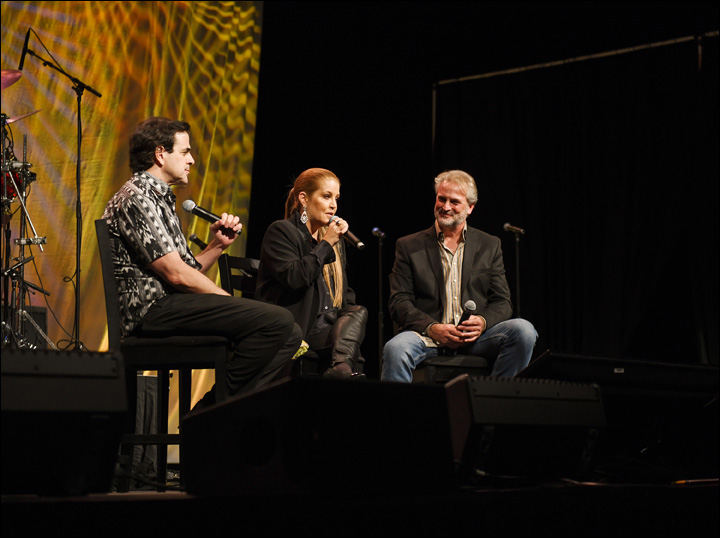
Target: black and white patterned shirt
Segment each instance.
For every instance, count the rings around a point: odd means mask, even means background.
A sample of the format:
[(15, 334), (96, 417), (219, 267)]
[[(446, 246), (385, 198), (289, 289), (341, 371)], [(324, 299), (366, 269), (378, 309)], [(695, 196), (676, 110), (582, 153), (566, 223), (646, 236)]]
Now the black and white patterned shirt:
[(137, 172), (108, 202), (103, 217), (108, 221), (115, 276), (119, 297), (121, 322), (123, 326), (123, 336), (132, 332), (155, 301), (177, 291), (158, 277), (150, 267), (152, 262), (173, 251), (177, 251), (184, 262), (197, 270), (202, 267), (189, 250), (175, 208), (176, 197), (166, 183), (145, 172)]

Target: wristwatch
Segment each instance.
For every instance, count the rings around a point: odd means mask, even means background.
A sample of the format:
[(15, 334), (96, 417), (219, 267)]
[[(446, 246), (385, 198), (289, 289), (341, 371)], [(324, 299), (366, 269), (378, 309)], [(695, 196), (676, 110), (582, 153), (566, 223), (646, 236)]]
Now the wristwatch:
[(429, 324), (421, 334), (422, 334), (422, 336), (433, 338), (429, 335), (429, 331), (430, 327), (438, 323), (436, 322), (431, 322), (433, 323)]

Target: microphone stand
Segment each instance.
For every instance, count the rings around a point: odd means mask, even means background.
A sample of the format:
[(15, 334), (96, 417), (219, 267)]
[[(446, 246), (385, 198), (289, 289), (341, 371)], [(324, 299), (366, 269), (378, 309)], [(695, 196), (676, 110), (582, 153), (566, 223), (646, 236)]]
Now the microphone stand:
[[(19, 348), (28, 347), (32, 349), (36, 347), (25, 338), (25, 321), (28, 320), (35, 325), (34, 321), (24, 309), (28, 288), (34, 288), (48, 295), (50, 294), (38, 286), (24, 281), (25, 264), (33, 260), (34, 256), (25, 257), (25, 247), (31, 245), (38, 245), (42, 252), (46, 238), (38, 235), (26, 206), (27, 194), (27, 186), (35, 179), (35, 174), (29, 171), (31, 164), (27, 162), (27, 135), (23, 135), (23, 160), (19, 167), (9, 165), (10, 159), (6, 159), (3, 150), (2, 169), (5, 178), (12, 184), (12, 188), (21, 206), (19, 229), (20, 238), (15, 240), (15, 244), (19, 245), (19, 257), (11, 259), (18, 262), (10, 266), (11, 235), (9, 224), (11, 215), (7, 215), (7, 225), (4, 258), (4, 267), (2, 274), (4, 288), (3, 305), (3, 345), (11, 343), (8, 334)], [(3, 182), (3, 204), (10, 204), (9, 191), (10, 186), (7, 182)], [(7, 137), (6, 128), (6, 119), (3, 114), (3, 146)], [(33, 239), (26, 237), (28, 223), (34, 235)], [(8, 145), (8, 152), (14, 158), (13, 148)], [(11, 169), (19, 169), (16, 176), (11, 172)]]
[(378, 238), (378, 363), (379, 365), (378, 378), (380, 378), (382, 371), (382, 360), (384, 341), (384, 320), (383, 297), (383, 274), (382, 251), (383, 239), (385, 238), (386, 234), (376, 227), (372, 231), (373, 235)]
[(76, 93), (77, 97), (77, 152), (76, 175), (76, 191), (77, 195), (76, 210), (76, 268), (74, 277), (75, 279), (75, 304), (73, 338), (76, 348), (81, 350), (85, 349), (80, 339), (80, 262), (82, 239), (81, 181), (81, 153), (82, 137), (81, 104), (82, 95), (86, 89), (98, 97), (102, 97), (102, 95), (91, 87), (78, 79), (65, 72), (62, 68), (43, 58), (28, 48), (26, 53), (35, 57), (43, 63), (43, 66), (50, 67), (69, 78), (73, 83), (73, 89)]
[[(2, 221), (3, 229), (1, 238), (2, 268), (9, 267), (11, 259), (11, 249), (10, 245), (12, 232), (10, 222), (12, 216), (10, 208), (10, 186), (7, 181), (2, 180), (2, 199)], [(10, 280), (3, 272), (2, 279), (2, 311), (0, 315), (0, 320), (2, 324), (2, 347), (9, 343), (10, 339), (6, 337), (6, 328), (9, 328), (6, 322), (10, 323), (11, 317)], [(5, 175), (9, 170), (10, 156), (14, 157), (12, 145), (12, 140), (9, 135), (7, 119), (10, 119), (2, 112), (0, 116), (2, 124), (2, 151), (0, 155), (1, 171), (4, 177), (12, 177), (11, 174)]]
[(519, 318), (520, 316), (520, 263), (519, 253), (520, 233), (515, 231), (514, 230), (515, 240), (515, 246), (516, 268), (516, 317)]

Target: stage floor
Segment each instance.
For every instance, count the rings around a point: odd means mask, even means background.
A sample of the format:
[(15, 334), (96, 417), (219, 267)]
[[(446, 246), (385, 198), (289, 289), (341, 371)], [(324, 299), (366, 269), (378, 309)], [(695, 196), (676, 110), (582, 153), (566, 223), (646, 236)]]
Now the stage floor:
[(481, 484), (425, 495), (385, 495), (381, 492), (356, 496), (331, 492), (297, 495), (196, 497), (180, 491), (94, 494), (76, 497), (41, 497), (32, 495), (2, 496), (2, 536), (301, 536), (590, 536), (594, 537), (609, 536), (718, 536), (719, 530), (718, 480), (707, 480), (698, 483), (669, 485), (576, 483), (559, 481), (551, 483)]

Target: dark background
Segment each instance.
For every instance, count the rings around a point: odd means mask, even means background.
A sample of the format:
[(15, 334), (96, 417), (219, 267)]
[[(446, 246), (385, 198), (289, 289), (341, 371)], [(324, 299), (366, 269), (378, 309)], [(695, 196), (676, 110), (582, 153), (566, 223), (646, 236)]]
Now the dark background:
[[(386, 304), (396, 238), (432, 225), (433, 177), (445, 169), (462, 168), (474, 175), (481, 195), (469, 224), (502, 237), (509, 285), (517, 306), (515, 237), (501, 229), (505, 221), (528, 230), (519, 242), (521, 315), (534, 323), (541, 335), (535, 354), (545, 351), (689, 363), (718, 363), (718, 184), (717, 37), (703, 39), (703, 67), (698, 71), (696, 42), (456, 84), (436, 84), (444, 80), (562, 60), (697, 35), (719, 29), (717, 2), (264, 2), (259, 99), (247, 255), (258, 257), (264, 229), (282, 215), (286, 195), (295, 177), (309, 167), (324, 167), (336, 172), (342, 183), (339, 211), (368, 248), (349, 252), (349, 282), (371, 314), (363, 350), (368, 375), (377, 376), (380, 307), (384, 313), (382, 341), (393, 335)], [(436, 140), (433, 149), (433, 91), (437, 89)], [(382, 245), (370, 232), (376, 226), (388, 234)], [(382, 254), (382, 285), (379, 289), (380, 250)]]

